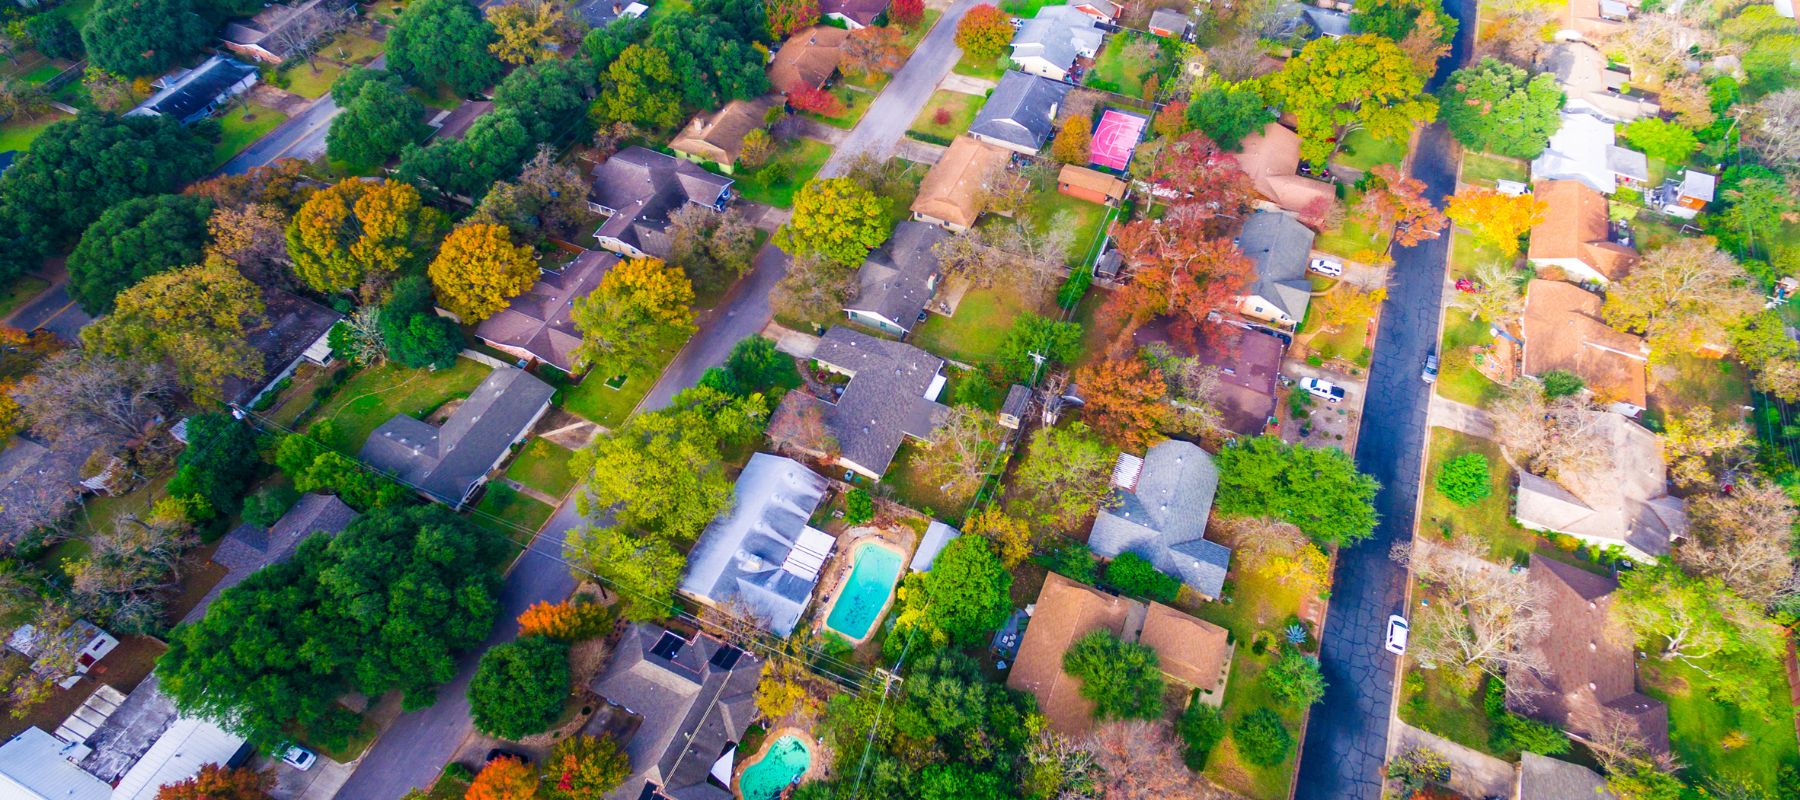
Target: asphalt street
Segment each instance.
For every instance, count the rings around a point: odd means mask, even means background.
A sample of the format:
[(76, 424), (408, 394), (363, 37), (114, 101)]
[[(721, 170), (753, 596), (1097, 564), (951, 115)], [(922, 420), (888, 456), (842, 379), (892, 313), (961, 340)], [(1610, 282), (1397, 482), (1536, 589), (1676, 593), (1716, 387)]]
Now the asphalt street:
[(902, 66), (845, 139), (836, 146), (834, 154), (818, 172), (818, 177), (834, 177), (842, 174), (856, 154), (867, 152), (879, 159), (891, 157), (898, 143), (940, 82), (962, 56), (954, 41), (955, 29), (964, 14), (984, 0), (955, 0), (927, 34), (907, 62)]
[[(1379, 800), (1395, 685), (1396, 657), (1384, 649), (1386, 620), (1391, 613), (1405, 615), (1406, 570), (1387, 557), (1392, 543), (1411, 540), (1415, 519), (1431, 389), (1420, 377), (1425, 355), (1437, 346), (1449, 242), (1447, 235), (1411, 248), (1397, 248), (1369, 379), (1363, 424), (1355, 457), (1358, 467), (1378, 480), (1382, 487), (1374, 502), (1381, 519), (1371, 539), (1339, 552), (1329, 613), (1323, 634), (1320, 658), (1328, 689), (1322, 702), (1313, 708), (1303, 746), (1295, 797), (1299, 800)], [(1450, 135), (1436, 123), (1420, 133), (1411, 175), (1426, 184), (1426, 195), (1439, 205), (1455, 190), (1456, 165)], [(1462, 23), (1451, 55), (1442, 63), (1433, 85), (1466, 60), (1473, 35), (1475, 0), (1449, 0), (1448, 9)]]
[[(290, 118), (234, 157), (218, 170), (216, 174), (239, 175), (283, 158), (314, 159), (324, 154), (326, 147), (325, 137), (329, 130), (331, 121), (340, 110), (330, 95), (326, 94), (316, 100), (302, 112)], [(385, 66), (385, 53), (370, 63), (369, 68), (382, 70)]]
[(772, 244), (765, 244), (757, 254), (751, 272), (742, 278), (714, 309), (700, 320), (697, 332), (671, 362), (643, 401), (640, 410), (658, 410), (667, 406), (675, 394), (682, 390), (696, 385), (706, 369), (723, 364), (735, 344), (742, 339), (757, 335), (773, 319), (768, 298), (773, 288), (785, 276), (789, 258)]

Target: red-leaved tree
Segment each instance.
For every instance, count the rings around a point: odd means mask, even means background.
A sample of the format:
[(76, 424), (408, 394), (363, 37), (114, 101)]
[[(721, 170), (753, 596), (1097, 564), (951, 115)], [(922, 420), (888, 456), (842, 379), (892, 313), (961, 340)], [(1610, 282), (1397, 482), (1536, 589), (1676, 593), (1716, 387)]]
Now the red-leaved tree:
[(833, 116), (843, 113), (845, 108), (842, 102), (828, 91), (812, 87), (804, 87), (789, 93), (788, 102), (794, 109), (824, 116)]
[(993, 4), (983, 4), (972, 7), (958, 24), (955, 36), (955, 43), (974, 60), (985, 62), (996, 59), (1005, 52), (1011, 41), (1014, 33), (1010, 17)]
[(799, 31), (818, 23), (820, 16), (819, 0), (766, 0), (765, 5), (769, 31), (774, 40), (779, 42)]
[(1358, 213), (1377, 222), (1383, 228), (1392, 226), (1393, 234), (1388, 249), (1390, 253), (1394, 243), (1410, 247), (1439, 236), (1448, 226), (1450, 220), (1424, 196), (1424, 182), (1404, 176), (1391, 164), (1373, 167), (1367, 190), (1357, 208)]
[(1141, 325), (1163, 315), (1174, 316), (1174, 332), (1189, 342), (1209, 311), (1228, 306), (1254, 277), (1254, 265), (1229, 238), (1209, 238), (1205, 232), (1217, 219), (1212, 209), (1190, 201), (1173, 206), (1161, 221), (1140, 220), (1120, 228), (1115, 236), (1126, 267), (1127, 284), (1109, 299), (1105, 312), (1122, 326), (1112, 345), (1115, 353), (1129, 353), (1132, 333)]
[(1161, 149), (1149, 179), (1159, 197), (1174, 198), (1177, 206), (1189, 206), (1189, 217), (1205, 220), (1201, 230), (1207, 236), (1220, 236), (1246, 219), (1253, 206), (1254, 189), (1248, 177), (1239, 166), (1234, 156), (1222, 151), (1205, 133), (1194, 131), (1183, 135)]
[(887, 11), (889, 22), (910, 29), (914, 29), (922, 22), (924, 9), (923, 0), (892, 0)]
[(1110, 441), (1128, 450), (1139, 450), (1159, 438), (1157, 431), (1169, 416), (1171, 408), (1165, 401), (1166, 385), (1162, 374), (1138, 357), (1098, 360), (1076, 372), (1075, 380), (1086, 402), (1081, 413), (1083, 418)]

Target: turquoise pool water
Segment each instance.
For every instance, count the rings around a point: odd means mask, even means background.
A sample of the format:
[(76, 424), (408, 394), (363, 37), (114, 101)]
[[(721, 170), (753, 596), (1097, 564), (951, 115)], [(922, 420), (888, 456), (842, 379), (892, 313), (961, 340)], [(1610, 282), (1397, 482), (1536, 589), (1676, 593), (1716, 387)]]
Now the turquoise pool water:
[(857, 548), (853, 555), (853, 568), (849, 578), (826, 621), (827, 627), (840, 633), (853, 640), (861, 640), (868, 635), (892, 592), (901, 566), (902, 556), (889, 548), (871, 544), (866, 544)]
[(764, 757), (746, 769), (739, 779), (739, 789), (744, 800), (777, 800), (784, 789), (805, 773), (810, 764), (811, 753), (806, 744), (796, 737), (789, 735), (780, 738), (773, 742)]

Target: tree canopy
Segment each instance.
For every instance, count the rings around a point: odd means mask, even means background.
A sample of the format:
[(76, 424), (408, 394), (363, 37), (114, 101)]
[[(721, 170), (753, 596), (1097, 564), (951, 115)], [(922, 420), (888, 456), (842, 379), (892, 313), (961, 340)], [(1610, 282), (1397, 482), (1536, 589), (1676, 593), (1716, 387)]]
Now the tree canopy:
[(81, 39), (91, 64), (105, 71), (129, 77), (154, 76), (166, 71), (206, 45), (214, 28), (197, 13), (193, 0), (98, 0), (82, 21)]
[(507, 108), (495, 110), (477, 119), (461, 139), (440, 139), (423, 146), (410, 144), (402, 152), (396, 175), (402, 180), (426, 190), (480, 199), (496, 181), (512, 177), (537, 148), (538, 142), (533, 139), (518, 110)]
[(341, 75), (332, 87), (332, 97), (342, 110), (332, 121), (326, 137), (327, 153), (331, 159), (344, 162), (354, 171), (366, 171), (381, 165), (399, 153), (408, 145), (424, 139), (431, 130), (421, 119), (424, 112), (422, 104), (405, 92), (402, 80), (393, 73), (358, 67)]
[(439, 316), (435, 313), (431, 290), (424, 277), (409, 276), (397, 282), (388, 300), (379, 310), (378, 323), (381, 340), (388, 357), (405, 366), (412, 368), (436, 367), (443, 368), (453, 364), (464, 343), (461, 330), (454, 321)]
[(1323, 37), (1308, 44), (1279, 71), (1264, 78), (1264, 87), (1297, 121), (1304, 158), (1315, 163), (1325, 162), (1349, 132), (1360, 127), (1379, 139), (1404, 142), (1415, 124), (1433, 120), (1438, 106), (1436, 99), (1422, 93), (1424, 80), (1407, 54), (1392, 41), (1377, 35), (1365, 34), (1339, 38)]
[(417, 0), (404, 7), (387, 40), (386, 54), (388, 67), (412, 85), (432, 91), (441, 83), (448, 85), (459, 94), (470, 94), (486, 88), (499, 78), (503, 67), (488, 49), (496, 37), (494, 29), (475, 5), (464, 0)]
[(567, 645), (548, 637), (532, 636), (493, 647), (483, 654), (468, 689), (471, 716), (476, 728), (482, 732), (499, 738), (515, 740), (546, 731), (556, 721), (569, 694), (570, 676)]
[(67, 261), (70, 294), (90, 315), (99, 316), (110, 312), (117, 294), (153, 274), (201, 262), (208, 235), (208, 221), (214, 205), (204, 198), (184, 195), (160, 195), (130, 199), (105, 211), (95, 223), (89, 226)]
[(716, 108), (731, 100), (755, 98), (769, 91), (764, 66), (767, 57), (729, 25), (717, 18), (678, 10), (653, 22), (628, 26), (612, 25), (589, 34), (583, 46), (599, 73), (600, 92), (592, 114), (601, 122), (627, 121), (667, 128), (677, 124), (685, 111)]
[(1097, 720), (1120, 719), (1155, 719), (1162, 716), (1164, 681), (1156, 652), (1146, 645), (1122, 641), (1109, 630), (1094, 630), (1075, 642), (1063, 655), (1063, 670), (1081, 681), (1080, 694), (1094, 704), (1094, 716)]
[(309, 287), (323, 293), (347, 292), (372, 284), (378, 287), (399, 275), (414, 272), (424, 266), (443, 222), (442, 213), (425, 205), (418, 191), (405, 183), (386, 180), (371, 182), (349, 179), (315, 193), (299, 208), (285, 234), (296, 275)]
[(582, 332), (582, 341), (572, 356), (577, 373), (594, 368), (601, 379), (609, 379), (650, 364), (660, 356), (660, 348), (694, 333), (693, 287), (680, 268), (652, 258), (624, 260), (609, 269), (594, 292), (576, 301), (570, 315)]
[(980, 536), (961, 536), (951, 541), (940, 553), (929, 572), (909, 574), (899, 589), (900, 609), (895, 625), (896, 632), (914, 630), (926, 635), (932, 643), (970, 646), (978, 643), (1004, 624), (1013, 607), (1010, 597), (1012, 577), (988, 540)]
[(512, 298), (530, 289), (539, 277), (536, 252), (528, 246), (514, 244), (506, 227), (495, 224), (474, 223), (457, 228), (446, 237), (427, 272), (446, 309), (455, 314), (465, 323), (479, 322), (506, 308)]
[(1214, 510), (1223, 515), (1235, 517), (1269, 517), (1289, 522), (1321, 544), (1347, 546), (1372, 535), (1377, 519), (1372, 500), (1379, 486), (1373, 477), (1360, 473), (1349, 456), (1337, 448), (1314, 448), (1288, 444), (1273, 436), (1259, 436), (1222, 449), (1215, 459), (1221, 476)]
[(1237, 150), (1246, 136), (1258, 133), (1276, 117), (1268, 108), (1268, 102), (1254, 84), (1219, 82), (1200, 90), (1186, 108), (1187, 121), (1226, 150)]
[(247, 326), (265, 310), (261, 290), (227, 264), (217, 262), (178, 269), (154, 275), (118, 295), (113, 312), (82, 330), (82, 342), (87, 349), (119, 359), (168, 361), (184, 386), (201, 397), (222, 400), (223, 383), (230, 377), (250, 381), (263, 377), (264, 366), (261, 354), (246, 341)]
[(175, 475), (164, 488), (169, 496), (187, 498), (189, 511), (195, 522), (205, 522), (215, 519), (228, 519), (239, 510), (245, 495), (258, 476), (253, 466), (260, 463), (255, 432), (246, 424), (226, 413), (210, 412), (188, 417), (187, 444), (177, 459)]
[(1453, 136), (1466, 147), (1516, 158), (1533, 159), (1544, 150), (1551, 136), (1561, 124), (1559, 113), (1565, 97), (1552, 73), (1533, 74), (1517, 66), (1489, 57), (1452, 73), (1441, 89), (1440, 117)]
[(815, 254), (841, 265), (852, 267), (860, 264), (872, 250), (886, 240), (890, 232), (887, 212), (890, 199), (881, 197), (847, 177), (812, 179), (794, 195), (792, 219), (775, 233), (773, 243), (792, 255)]

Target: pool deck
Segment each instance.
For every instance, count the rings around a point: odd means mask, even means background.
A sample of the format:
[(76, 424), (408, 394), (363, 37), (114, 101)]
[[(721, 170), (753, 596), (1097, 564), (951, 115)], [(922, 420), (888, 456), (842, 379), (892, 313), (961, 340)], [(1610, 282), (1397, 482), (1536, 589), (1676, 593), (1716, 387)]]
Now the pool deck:
[[(907, 575), (906, 562), (909, 556), (909, 548), (889, 540), (891, 532), (880, 529), (865, 529), (871, 532), (859, 535), (846, 549), (836, 568), (837, 573), (831, 582), (832, 589), (822, 602), (820, 612), (817, 617), (817, 631), (829, 630), (843, 637), (855, 647), (868, 641), (879, 629), (881, 620), (888, 614), (897, 596), (898, 585)], [(900, 560), (900, 566), (893, 586), (890, 586), (884, 603), (876, 614), (870, 628), (863, 636), (854, 638), (842, 631), (829, 627), (828, 620), (838, 601), (842, 598), (854, 569), (857, 551), (866, 546), (882, 547), (896, 554)]]
[(798, 783), (812, 782), (825, 776), (825, 761), (822, 742), (806, 731), (790, 725), (773, 730), (766, 736), (762, 745), (752, 758), (743, 761), (735, 768), (732, 780), (732, 795), (740, 800), (743, 798), (740, 786), (741, 777), (748, 769), (761, 761), (776, 742), (785, 737), (792, 736), (801, 741), (809, 752), (809, 761), (807, 769), (800, 777)]

